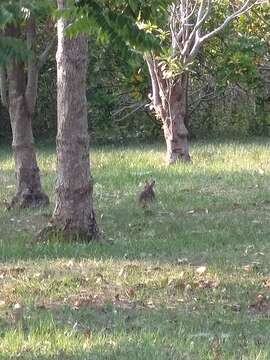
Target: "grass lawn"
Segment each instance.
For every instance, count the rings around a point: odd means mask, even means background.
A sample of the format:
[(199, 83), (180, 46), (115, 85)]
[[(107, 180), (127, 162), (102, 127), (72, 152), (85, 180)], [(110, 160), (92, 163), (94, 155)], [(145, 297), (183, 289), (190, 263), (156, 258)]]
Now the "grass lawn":
[[(164, 150), (163, 145), (116, 148), (112, 147), (94, 148), (91, 158), (95, 183), (94, 194), (98, 223), (110, 244), (95, 244), (65, 243), (55, 240), (48, 243), (33, 244), (33, 236), (46, 222), (53, 209), (56, 161), (54, 149), (40, 146), (38, 155), (45, 191), (50, 194), (52, 205), (48, 208), (6, 212), (3, 205), (0, 210), (0, 359), (135, 359), (155, 360), (176, 359), (247, 359), (257, 360), (270, 359), (270, 150), (269, 139), (244, 143), (196, 143), (192, 145), (193, 165), (180, 164), (166, 169), (163, 162)], [(9, 148), (0, 148), (0, 203), (10, 198), (14, 191), (14, 165)], [(137, 196), (146, 179), (156, 179), (157, 202), (147, 212), (138, 207)]]

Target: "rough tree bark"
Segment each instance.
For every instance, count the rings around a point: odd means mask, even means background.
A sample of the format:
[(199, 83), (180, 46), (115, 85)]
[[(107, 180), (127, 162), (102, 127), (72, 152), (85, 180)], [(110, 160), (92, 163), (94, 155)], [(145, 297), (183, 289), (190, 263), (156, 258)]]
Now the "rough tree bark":
[[(12, 145), (15, 160), (16, 182), (16, 193), (12, 199), (9, 207), (21, 208), (42, 206), (49, 204), (49, 198), (43, 191), (41, 185), (39, 169), (37, 163), (35, 148), (32, 130), (32, 118), (35, 108), (37, 93), (38, 67), (33, 58), (31, 58), (28, 63), (27, 70), (28, 68), (27, 78), (25, 75), (25, 64), (13, 61), (7, 66), (7, 72), (3, 66), (1, 69), (1, 96), (3, 105), (7, 107), (10, 117), (13, 138)], [(35, 38), (35, 22), (32, 17), (28, 22), (27, 39), (29, 49), (33, 46)], [(15, 37), (21, 36), (20, 28), (14, 25), (10, 25), (6, 31), (7, 35)]]
[(16, 193), (11, 202), (10, 206), (22, 208), (35, 206), (46, 205), (49, 203), (49, 197), (42, 191), (40, 179), (39, 170), (37, 163), (33, 137), (32, 128), (31, 114), (29, 113), (25, 97), (24, 80), (24, 73), (22, 65), (13, 63), (8, 69), (9, 89), (9, 111), (11, 123), (13, 140), (12, 145), (15, 160), (16, 178)]
[(243, 1), (238, 10), (226, 18), (222, 24), (213, 30), (207, 33), (203, 33), (204, 24), (210, 18), (213, 0), (175, 0), (169, 8), (169, 18), (170, 44), (173, 62), (179, 65), (176, 72), (171, 71), (168, 63), (165, 67), (164, 62), (160, 62), (159, 57), (152, 52), (145, 55), (145, 59), (147, 63), (152, 84), (152, 107), (157, 117), (161, 120), (167, 147), (167, 164), (173, 164), (179, 160), (190, 161), (188, 131), (187, 127), (188, 109), (188, 97), (189, 77), (188, 66), (194, 59), (202, 47), (208, 40), (222, 32), (231, 21), (250, 10), (253, 6), (268, 2), (264, 0), (249, 0)]
[(146, 58), (152, 82), (152, 105), (155, 111), (156, 116), (162, 121), (162, 126), (167, 147), (166, 162), (169, 165), (174, 163), (179, 160), (190, 161), (187, 123), (187, 109), (188, 73), (184, 72), (175, 79), (171, 80), (164, 78), (160, 67), (157, 60), (152, 56), (148, 55)]
[[(53, 229), (61, 232), (65, 238), (72, 238), (77, 237), (89, 240), (97, 237), (98, 232), (92, 200), (93, 185), (90, 171), (89, 152), (89, 144), (87, 120), (86, 80), (88, 52), (87, 40), (84, 34), (72, 39), (64, 36), (64, 30), (67, 21), (62, 18), (58, 22), (58, 46), (56, 58), (57, 60), (57, 87), (58, 93), (57, 98), (58, 124), (57, 143), (58, 177), (56, 193), (56, 204), (51, 222)], [(58, 7), (60, 10), (67, 7), (67, 0), (58, 0)]]

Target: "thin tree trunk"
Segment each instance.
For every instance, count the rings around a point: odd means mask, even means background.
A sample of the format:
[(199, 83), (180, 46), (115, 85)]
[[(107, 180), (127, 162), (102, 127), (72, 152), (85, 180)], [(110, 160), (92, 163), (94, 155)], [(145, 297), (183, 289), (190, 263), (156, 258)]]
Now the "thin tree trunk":
[[(93, 205), (92, 193), (93, 191), (93, 185), (90, 171), (89, 152), (89, 145), (87, 121), (86, 79), (88, 51), (87, 40), (85, 36), (81, 35), (74, 39), (70, 39), (64, 36), (64, 29), (67, 22), (63, 19), (59, 19), (58, 25), (57, 73), (58, 105), (57, 104), (58, 116), (57, 150), (58, 168), (58, 177), (56, 195), (56, 204), (51, 223), (55, 229), (59, 230), (67, 238), (81, 237), (89, 240), (97, 236), (98, 232)], [(58, 5), (59, 9), (63, 9), (67, 4), (66, 0), (58, 0)]]
[(35, 207), (49, 204), (49, 197), (42, 191), (40, 179), (39, 170), (37, 163), (33, 137), (32, 130), (32, 118), (27, 105), (25, 97), (25, 77), (23, 64), (13, 62), (8, 68), (9, 98), (9, 110), (13, 139), (12, 146), (15, 160), (16, 178), (16, 193), (11, 202), (10, 207), (24, 208), (29, 207)]
[(188, 79), (187, 74), (182, 74), (180, 78), (173, 84), (169, 90), (169, 95), (167, 103), (165, 107), (165, 111), (167, 115), (166, 119), (163, 119), (163, 126), (164, 134), (166, 141), (167, 149), (167, 153), (166, 160), (168, 164), (172, 164), (180, 160), (187, 162), (191, 160), (189, 152), (189, 146), (188, 131), (186, 126), (187, 112), (187, 93)]
[[(20, 208), (35, 207), (49, 204), (49, 198), (42, 190), (40, 179), (39, 170), (37, 163), (35, 150), (32, 129), (32, 118), (36, 104), (37, 92), (38, 68), (34, 57), (29, 57), (26, 76), (26, 65), (14, 60), (6, 67), (1, 67), (1, 75), (0, 79), (1, 93), (1, 98), (3, 105), (7, 108), (9, 112), (13, 138), (12, 145), (15, 160), (16, 180), (16, 193), (11, 202), (9, 207), (15, 207)], [(35, 47), (36, 33), (36, 27), (35, 20), (31, 15), (26, 27), (27, 48), (32, 51)], [(5, 35), (16, 38), (22, 38), (21, 26), (13, 24), (9, 24), (5, 31)]]
[(157, 61), (150, 56), (147, 56), (146, 59), (152, 83), (152, 105), (157, 117), (161, 120), (167, 149), (166, 161), (168, 165), (172, 164), (180, 160), (186, 162), (191, 161), (189, 150), (189, 143), (188, 132), (186, 124), (187, 116), (188, 88), (188, 74), (184, 72), (172, 80), (166, 78), (165, 80)]

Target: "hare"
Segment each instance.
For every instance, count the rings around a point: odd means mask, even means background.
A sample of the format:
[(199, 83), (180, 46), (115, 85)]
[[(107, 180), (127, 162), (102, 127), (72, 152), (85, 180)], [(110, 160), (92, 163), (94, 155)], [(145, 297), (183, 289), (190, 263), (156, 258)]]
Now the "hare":
[(155, 181), (154, 180), (150, 183), (147, 181), (146, 181), (144, 189), (140, 194), (139, 197), (139, 204), (144, 208), (145, 208), (151, 203), (155, 200), (155, 193), (153, 189), (154, 185), (155, 185)]

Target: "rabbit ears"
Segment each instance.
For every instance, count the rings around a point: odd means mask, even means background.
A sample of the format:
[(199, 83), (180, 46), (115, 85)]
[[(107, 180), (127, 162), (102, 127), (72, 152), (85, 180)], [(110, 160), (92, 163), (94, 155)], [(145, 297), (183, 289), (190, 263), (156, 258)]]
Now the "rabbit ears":
[(155, 184), (155, 180), (153, 180), (149, 183), (147, 180), (145, 183), (145, 187), (149, 188), (153, 188)]

